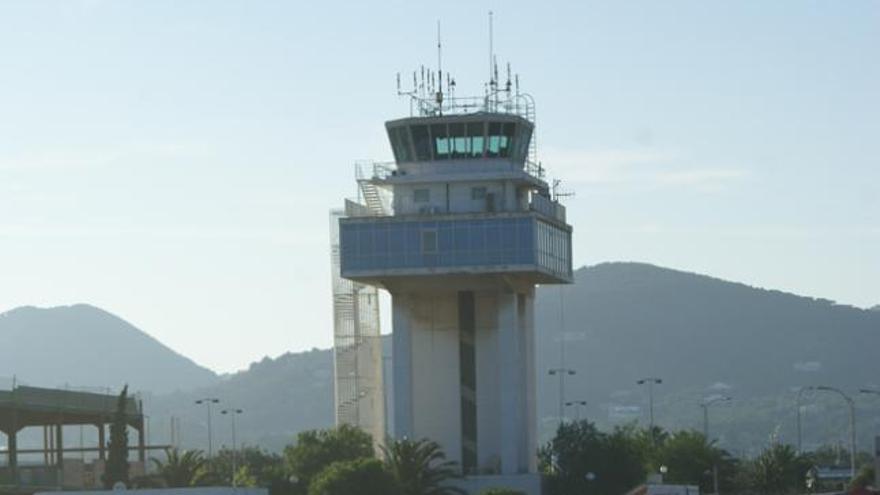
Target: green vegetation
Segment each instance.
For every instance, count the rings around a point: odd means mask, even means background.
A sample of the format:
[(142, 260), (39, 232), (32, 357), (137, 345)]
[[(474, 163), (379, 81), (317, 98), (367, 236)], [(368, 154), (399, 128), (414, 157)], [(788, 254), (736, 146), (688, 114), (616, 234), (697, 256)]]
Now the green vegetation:
[(128, 442), (126, 414), (126, 404), (128, 397), (128, 386), (126, 385), (118, 397), (116, 410), (110, 428), (110, 438), (108, 444), (108, 457), (102, 481), (106, 489), (110, 489), (117, 483), (129, 484)]
[(446, 481), (457, 476), (456, 463), (446, 460), (445, 454), (436, 442), (424, 439), (415, 441), (406, 439), (392, 441), (387, 447), (383, 448), (386, 467), (399, 484), (401, 495), (444, 495), (465, 494), (462, 490), (444, 485)]
[(163, 482), (165, 487), (185, 487), (197, 485), (204, 476), (206, 471), (206, 461), (201, 451), (195, 450), (187, 450), (182, 452), (177, 449), (170, 449), (166, 451), (166, 457), (165, 461), (161, 461), (155, 458), (152, 459), (157, 471), (158, 476)]
[(310, 484), (307, 495), (348, 495), (352, 494), (367, 495), (393, 495), (400, 494), (399, 486), (392, 475), (379, 460), (371, 458), (363, 458), (350, 461), (334, 462), (321, 471)]
[[(790, 445), (772, 443), (753, 459), (735, 459), (726, 451), (707, 441), (701, 433), (690, 431), (668, 432), (658, 429), (653, 432), (633, 426), (618, 427), (609, 433), (598, 430), (594, 424), (586, 420), (561, 424), (554, 438), (539, 450), (539, 463), (550, 495), (624, 493), (651, 477), (661, 477), (665, 483), (699, 485), (701, 493), (714, 493), (716, 480), (719, 491), (726, 494), (761, 495), (784, 495), (806, 491), (809, 471), (815, 466), (828, 466), (841, 459), (839, 454), (832, 460), (829, 448), (822, 448), (813, 453), (798, 455)], [(869, 483), (874, 479), (868, 455), (858, 455), (857, 460), (862, 468), (853, 485)], [(820, 487), (832, 491), (842, 487), (826, 480)]]

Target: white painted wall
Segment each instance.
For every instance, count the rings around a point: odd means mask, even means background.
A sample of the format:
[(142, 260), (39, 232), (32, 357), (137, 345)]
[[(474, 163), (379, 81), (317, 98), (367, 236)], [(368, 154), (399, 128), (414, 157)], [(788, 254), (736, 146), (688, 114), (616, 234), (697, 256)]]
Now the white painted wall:
[(500, 473), (501, 424), (499, 420), (501, 413), (498, 390), (499, 386), (498, 340), (497, 292), (479, 292), (475, 294), (476, 320), (476, 330), (475, 334), (476, 348), (477, 378), (477, 443), (478, 467), (481, 472), (491, 472)]
[(414, 438), (429, 438), (441, 444), (449, 460), (461, 462), (461, 413), (459, 359), (459, 340), (457, 298), (457, 292), (423, 293), (410, 296), (412, 353), (413, 434)]

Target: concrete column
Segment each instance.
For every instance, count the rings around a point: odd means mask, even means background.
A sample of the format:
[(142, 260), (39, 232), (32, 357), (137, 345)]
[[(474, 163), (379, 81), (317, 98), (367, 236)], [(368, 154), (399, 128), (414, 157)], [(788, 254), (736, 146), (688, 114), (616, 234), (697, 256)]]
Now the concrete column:
[(96, 425), (98, 430), (98, 440), (99, 460), (106, 460), (106, 455), (105, 448), (106, 450), (105, 431), (105, 424), (101, 423)]
[(522, 453), (524, 457), (522, 461), (527, 472), (532, 473), (537, 473), (537, 411), (536, 405), (537, 401), (535, 349), (534, 304), (534, 289), (530, 288), (526, 294), (521, 295), (520, 322), (522, 343), (524, 355), (524, 362), (522, 367), (525, 390), (524, 404), (525, 410), (525, 445)]
[(498, 295), (498, 322), (499, 386), (501, 417), (501, 474), (516, 474), (519, 470), (519, 466), (521, 442), (520, 438), (523, 433), (522, 386), (520, 368), (523, 364), (521, 355), (516, 294), (503, 292)]
[(402, 294), (392, 294), (392, 307), (393, 329), (392, 335), (393, 371), (393, 381), (395, 389), (394, 400), (394, 416), (395, 438), (400, 439), (405, 437), (412, 438), (413, 434), (413, 412), (412, 369), (412, 338), (410, 297)]
[(11, 479), (13, 484), (17, 484), (18, 478), (17, 449), (17, 431), (15, 430), (16, 426), (12, 426), (13, 430), (7, 433), (7, 456)]
[(59, 472), (63, 471), (63, 426), (59, 424), (55, 425), (56, 443), (56, 447), (57, 457), (56, 464), (58, 468)]
[(138, 455), (139, 461), (143, 463), (146, 461), (145, 438), (145, 427), (143, 421), (138, 429)]

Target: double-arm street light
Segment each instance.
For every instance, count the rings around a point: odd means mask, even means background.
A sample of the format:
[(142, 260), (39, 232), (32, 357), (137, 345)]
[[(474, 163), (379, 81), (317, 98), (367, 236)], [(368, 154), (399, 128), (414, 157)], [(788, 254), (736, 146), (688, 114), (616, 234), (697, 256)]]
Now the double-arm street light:
[(808, 391), (812, 391), (816, 389), (816, 387), (810, 386), (806, 386), (798, 389), (796, 401), (797, 423), (797, 448), (798, 454), (803, 453), (802, 446), (802, 413), (803, 403), (802, 405), (803, 394)]
[(558, 368), (552, 368), (547, 371), (550, 376), (558, 376), (559, 380), (559, 397), (558, 410), (559, 424), (561, 427), (564, 417), (564, 407), (565, 399), (564, 394), (565, 386), (564, 384), (565, 376), (572, 376), (576, 374), (575, 370), (569, 368), (562, 367)]
[(856, 461), (856, 437), (855, 414), (855, 404), (853, 399), (848, 395), (839, 389), (831, 386), (818, 386), (814, 388), (819, 391), (827, 391), (836, 393), (844, 399), (848, 405), (850, 410), (850, 458), (851, 476), (854, 480), (856, 473), (855, 465)]
[(212, 457), (213, 446), (212, 433), (212, 410), (211, 405), (219, 403), (221, 401), (217, 398), (210, 397), (207, 397), (196, 400), (195, 403), (197, 405), (205, 405), (207, 412), (208, 447), (208, 458)]
[(586, 407), (587, 403), (585, 400), (575, 400), (573, 401), (568, 401), (563, 404), (567, 407), (575, 406), (576, 410), (576, 421), (580, 421), (581, 417), (581, 406)]
[(726, 402), (732, 400), (730, 396), (718, 396), (708, 400), (704, 400), (700, 405), (703, 410), (703, 429), (704, 437), (707, 443), (710, 441), (709, 436), (709, 416), (708, 411), (710, 406), (714, 404), (722, 402)]
[(236, 480), (235, 478), (237, 470), (237, 459), (236, 428), (236, 416), (245, 412), (241, 409), (224, 409), (220, 411), (222, 415), (229, 415), (231, 422), (232, 450), (232, 486), (236, 488)]
[(661, 378), (653, 377), (646, 377), (636, 381), (637, 385), (648, 385), (649, 403), (649, 425), (652, 444), (654, 441), (654, 396), (653, 391), (654, 385), (658, 385), (663, 383)]

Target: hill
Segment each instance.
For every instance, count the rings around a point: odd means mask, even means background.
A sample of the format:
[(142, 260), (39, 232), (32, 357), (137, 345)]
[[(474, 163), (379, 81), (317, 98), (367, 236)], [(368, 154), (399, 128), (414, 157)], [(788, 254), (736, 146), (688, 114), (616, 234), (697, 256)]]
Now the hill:
[[(646, 417), (646, 395), (634, 382), (644, 376), (661, 376), (665, 382), (656, 388), (656, 423), (668, 428), (702, 428), (701, 399), (723, 393), (735, 399), (712, 408), (712, 436), (720, 438), (723, 446), (737, 451), (758, 448), (772, 436), (795, 444), (795, 387), (806, 385), (833, 384), (853, 393), (860, 386), (878, 385), (872, 366), (875, 350), (880, 348), (880, 313), (835, 304), (830, 301), (765, 290), (695, 274), (636, 263), (609, 263), (576, 270), (576, 284), (562, 289), (565, 312), (565, 365), (578, 371), (566, 382), (567, 398), (588, 400), (584, 414), (605, 428)], [(184, 444), (206, 445), (205, 412), (192, 404), (197, 396), (215, 396), (248, 410), (240, 419), (241, 439), (279, 449), (300, 429), (332, 426), (332, 353), (316, 350), (264, 360), (214, 386), (191, 393), (161, 396), (150, 402), (155, 420), (172, 415), (184, 418)], [(558, 382), (545, 371), (560, 364), (560, 287), (538, 288), (536, 315), (539, 410), (543, 438), (550, 436), (557, 422)], [(805, 447), (847, 439), (846, 410), (835, 395), (808, 396), (804, 417)], [(860, 425), (876, 419), (872, 411), (880, 411), (880, 404), (859, 396)], [(860, 428), (861, 445), (868, 448), (873, 428)], [(215, 432), (216, 443), (228, 442), (228, 424)]]
[[(567, 381), (568, 398), (588, 400), (587, 414), (607, 425), (644, 414), (645, 392), (635, 385), (637, 379), (649, 376), (663, 377), (664, 383), (656, 388), (656, 415), (661, 425), (679, 428), (701, 428), (702, 412), (698, 403), (706, 397), (723, 393), (735, 399), (713, 410), (713, 431), (724, 440), (739, 447), (764, 443), (772, 435), (794, 444), (795, 388), (808, 385), (834, 385), (854, 394), (859, 387), (878, 385), (872, 363), (880, 346), (880, 314), (823, 300), (761, 289), (704, 276), (637, 263), (608, 263), (578, 270), (575, 285), (562, 288), (565, 328), (564, 347), (560, 346), (560, 288), (539, 289), (536, 310), (538, 330), (538, 364), (541, 369), (559, 365), (562, 348), (565, 353), (565, 366), (576, 369), (578, 374)], [(805, 416), (805, 444), (834, 442), (847, 435), (845, 410), (838, 397), (823, 394), (807, 398), (811, 408)], [(539, 377), (541, 417), (556, 417), (557, 382), (543, 372)], [(858, 398), (863, 418), (873, 420), (880, 404)], [(862, 428), (863, 444), (867, 449), (871, 428)]]
[(182, 433), (180, 438), (183, 445), (205, 448), (207, 444), (207, 416), (205, 408), (194, 405), (196, 399), (208, 397), (218, 398), (222, 401), (215, 406), (213, 438), (216, 446), (231, 445), (231, 429), (228, 418), (216, 413), (226, 408), (240, 408), (245, 412), (236, 419), (238, 441), (244, 444), (259, 445), (278, 452), (295, 437), (296, 433), (302, 430), (331, 427), (334, 423), (333, 396), (333, 355), (331, 350), (313, 350), (301, 353), (289, 353), (274, 359), (267, 358), (253, 364), (246, 370), (234, 374), (211, 386), (168, 394), (145, 397), (145, 409), (152, 419), (152, 441), (159, 443), (170, 443), (170, 417), (176, 418)]
[(170, 392), (177, 389), (188, 389), (213, 383), (219, 379), (213, 372), (196, 364), (187, 358), (175, 352), (119, 317), (92, 306), (80, 305), (48, 308), (22, 307), (0, 314), (0, 376), (7, 378), (15, 376), (20, 382), (36, 386), (63, 387), (67, 384), (92, 388), (119, 388), (127, 382), (133, 390), (148, 390), (156, 392)]

